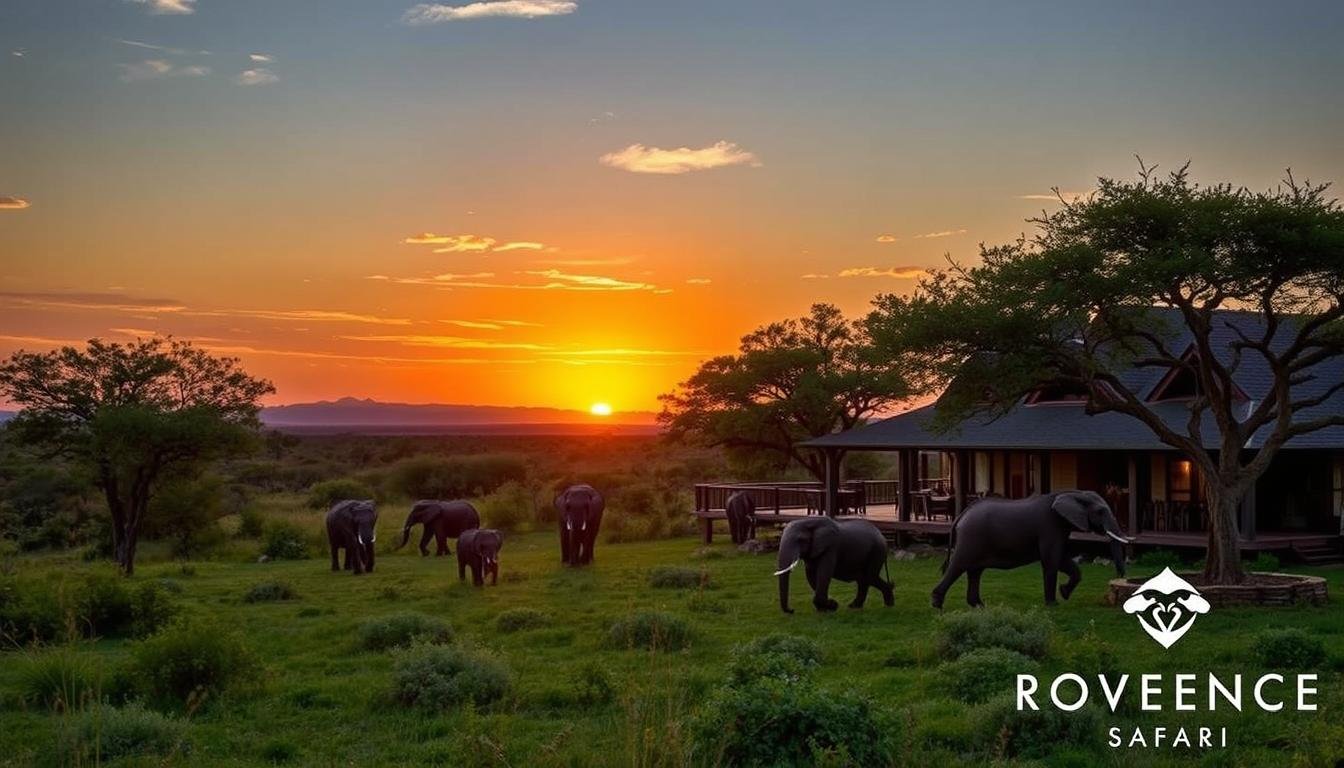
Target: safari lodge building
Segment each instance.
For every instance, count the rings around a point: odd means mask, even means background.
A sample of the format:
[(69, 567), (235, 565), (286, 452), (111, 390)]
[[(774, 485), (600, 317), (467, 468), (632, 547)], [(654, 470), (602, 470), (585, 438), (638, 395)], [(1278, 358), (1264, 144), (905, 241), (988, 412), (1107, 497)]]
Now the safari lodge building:
[[(1208, 512), (1198, 467), (1158, 438), (1139, 420), (1121, 413), (1087, 414), (1082, 396), (1041, 390), (1029, 394), (998, 418), (973, 418), (946, 432), (931, 428), (934, 404), (806, 443), (826, 456), (827, 483), (701, 485), (696, 488), (697, 513), (704, 521), (706, 537), (729, 492), (751, 488), (761, 523), (783, 522), (801, 515), (820, 513), (865, 515), (898, 540), (915, 535), (946, 536), (957, 513), (973, 500), (988, 495), (1017, 498), (1064, 489), (1093, 490), (1107, 499), (1122, 527), (1139, 545), (1206, 548)], [(1313, 563), (1340, 559), (1344, 526), (1344, 427), (1334, 426), (1290, 439), (1242, 502), (1239, 524), (1244, 549), (1279, 551)], [(1199, 385), (1192, 371), (1132, 367), (1122, 373), (1122, 382), (1179, 432), (1183, 432)], [(859, 451), (891, 452), (897, 455), (894, 479), (841, 481), (840, 470), (844, 454)], [(1273, 386), (1268, 369), (1247, 356), (1234, 374), (1238, 397), (1251, 409)], [(1344, 379), (1344, 360), (1336, 359), (1309, 369), (1314, 379), (1293, 388), (1295, 398), (1326, 391)], [(1336, 391), (1330, 399), (1297, 418), (1344, 412), (1344, 391)], [(1259, 328), (1259, 315), (1224, 311), (1217, 320), (1239, 324), (1247, 334)], [(1215, 448), (1220, 441), (1208, 417), (1204, 445)], [(1191, 349), (1191, 342), (1177, 335), (1169, 349)], [(1075, 540), (1101, 540), (1093, 534), (1073, 533)], [(1263, 437), (1258, 433), (1246, 447), (1255, 449)]]

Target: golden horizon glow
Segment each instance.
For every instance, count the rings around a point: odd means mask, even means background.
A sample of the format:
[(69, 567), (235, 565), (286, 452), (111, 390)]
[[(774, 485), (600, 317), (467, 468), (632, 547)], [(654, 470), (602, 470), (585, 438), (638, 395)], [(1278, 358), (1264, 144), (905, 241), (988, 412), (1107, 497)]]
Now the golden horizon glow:
[(596, 402), (591, 405), (589, 410), (592, 415), (603, 417), (611, 416), (613, 412), (612, 406), (608, 403), (604, 402)]

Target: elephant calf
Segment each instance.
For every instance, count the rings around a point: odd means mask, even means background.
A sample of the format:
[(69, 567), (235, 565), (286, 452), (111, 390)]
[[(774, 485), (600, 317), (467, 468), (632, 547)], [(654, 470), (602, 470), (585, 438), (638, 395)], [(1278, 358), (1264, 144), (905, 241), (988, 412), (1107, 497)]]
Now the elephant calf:
[(503, 535), (500, 531), (493, 529), (473, 529), (462, 532), (458, 540), (458, 567), (460, 580), (464, 580), (467, 568), (471, 568), (474, 586), (484, 585), (484, 575), (489, 574), (491, 578), (491, 584), (496, 586), (498, 579), (498, 554), (502, 546)]
[(789, 605), (789, 574), (800, 560), (804, 563), (807, 579), (814, 591), (813, 604), (818, 611), (834, 611), (839, 604), (829, 598), (828, 591), (832, 579), (858, 583), (857, 595), (849, 607), (862, 608), (869, 588), (874, 587), (880, 591), (887, 607), (894, 605), (893, 585), (880, 577), (887, 558), (887, 542), (877, 527), (867, 520), (836, 520), (830, 517), (822, 516), (792, 522), (784, 529), (780, 542), (777, 571), (780, 608), (787, 613), (793, 612)]
[(750, 493), (743, 491), (738, 491), (729, 496), (725, 505), (726, 516), (729, 524), (731, 540), (735, 544), (741, 544), (756, 537), (756, 529), (755, 502)]
[(351, 570), (355, 575), (374, 571), (374, 547), (376, 540), (377, 511), (373, 500), (341, 500), (332, 505), (325, 519), (331, 554), (331, 570), (340, 571), (339, 550), (345, 550), (344, 569)]

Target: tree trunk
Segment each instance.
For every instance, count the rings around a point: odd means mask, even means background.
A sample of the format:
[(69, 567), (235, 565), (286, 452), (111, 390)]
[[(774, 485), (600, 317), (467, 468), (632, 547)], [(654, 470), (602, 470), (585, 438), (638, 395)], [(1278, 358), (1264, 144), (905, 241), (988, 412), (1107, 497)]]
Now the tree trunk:
[(1211, 584), (1239, 584), (1245, 576), (1242, 564), (1238, 520), (1241, 498), (1234, 490), (1210, 484), (1207, 489), (1208, 493), (1209, 526), (1208, 547), (1204, 576)]

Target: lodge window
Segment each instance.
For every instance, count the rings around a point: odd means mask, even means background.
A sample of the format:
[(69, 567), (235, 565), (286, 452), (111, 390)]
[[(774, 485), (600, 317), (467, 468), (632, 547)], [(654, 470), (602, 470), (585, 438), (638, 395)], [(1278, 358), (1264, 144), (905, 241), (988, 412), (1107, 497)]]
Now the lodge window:
[(1167, 496), (1169, 501), (1176, 502), (1192, 502), (1198, 499), (1198, 486), (1195, 467), (1189, 459), (1173, 459), (1168, 460), (1167, 487)]

